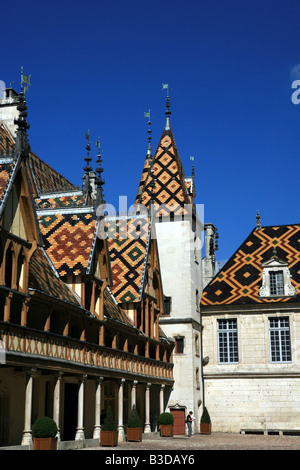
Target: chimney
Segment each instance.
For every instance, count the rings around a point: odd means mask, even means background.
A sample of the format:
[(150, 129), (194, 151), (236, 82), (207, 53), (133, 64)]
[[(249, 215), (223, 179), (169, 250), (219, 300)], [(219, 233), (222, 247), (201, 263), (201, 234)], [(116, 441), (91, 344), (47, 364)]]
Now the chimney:
[(4, 123), (14, 139), (16, 136), (16, 131), (17, 127), (14, 122), (15, 118), (17, 118), (19, 114), (17, 107), (19, 100), (19, 95), (14, 89), (10, 87), (11, 88), (4, 88), (3, 93), (4, 98), (0, 100), (0, 122)]

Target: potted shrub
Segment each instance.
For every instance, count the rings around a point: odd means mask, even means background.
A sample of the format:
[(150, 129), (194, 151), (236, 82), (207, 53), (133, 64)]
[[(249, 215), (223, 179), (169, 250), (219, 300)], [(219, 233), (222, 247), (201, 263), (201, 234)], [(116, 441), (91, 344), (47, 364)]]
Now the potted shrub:
[(160, 414), (158, 420), (160, 427), (160, 433), (161, 437), (172, 437), (173, 435), (173, 426), (174, 418), (172, 414), (168, 412), (163, 412), (165, 413)]
[(208, 412), (206, 407), (204, 407), (200, 422), (200, 433), (203, 434), (211, 434), (211, 421), (210, 416)]
[(118, 433), (113, 414), (111, 407), (109, 406), (108, 408), (106, 417), (103, 426), (101, 427), (100, 436), (100, 446), (117, 446), (118, 444)]
[(48, 417), (40, 417), (35, 422), (32, 429), (33, 435), (34, 450), (57, 450), (57, 439), (56, 437), (58, 429), (56, 424), (54, 420)]
[(135, 405), (133, 405), (128, 423), (127, 430), (127, 441), (133, 441), (137, 442), (142, 441), (142, 429), (140, 419)]

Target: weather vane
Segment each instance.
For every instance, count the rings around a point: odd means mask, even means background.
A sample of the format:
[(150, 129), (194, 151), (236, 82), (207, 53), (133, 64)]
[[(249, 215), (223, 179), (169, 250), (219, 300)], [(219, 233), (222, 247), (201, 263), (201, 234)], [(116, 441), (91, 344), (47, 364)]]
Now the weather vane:
[[(24, 75), (23, 72), (23, 65), (21, 68), (21, 92), (25, 94), (27, 91), (28, 93), (28, 87), (31, 86), (30, 80), (31, 76), (32, 75)], [(24, 85), (24, 89), (23, 87)]]

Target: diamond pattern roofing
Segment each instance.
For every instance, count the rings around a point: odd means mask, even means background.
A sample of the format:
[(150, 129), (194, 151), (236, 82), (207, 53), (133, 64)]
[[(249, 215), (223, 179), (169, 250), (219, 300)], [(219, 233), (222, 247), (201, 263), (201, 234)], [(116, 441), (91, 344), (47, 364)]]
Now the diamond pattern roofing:
[[(281, 302), (295, 302), (300, 300), (300, 224), (294, 225), (271, 226), (254, 229), (245, 241), (206, 287), (203, 292), (201, 302), (202, 306), (214, 305), (247, 304)], [(296, 290), (296, 295), (292, 297), (272, 298), (264, 298), (259, 296), (259, 290), (262, 284), (262, 274), (263, 268), (261, 264), (271, 259), (274, 247), (276, 247), (278, 258), (287, 262), (291, 276), (291, 282)]]

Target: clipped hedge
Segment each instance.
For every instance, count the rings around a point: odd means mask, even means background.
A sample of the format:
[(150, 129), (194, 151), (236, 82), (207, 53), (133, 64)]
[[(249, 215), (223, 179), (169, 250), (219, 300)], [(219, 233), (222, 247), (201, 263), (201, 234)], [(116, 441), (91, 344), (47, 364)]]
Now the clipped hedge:
[(161, 414), (160, 413), (158, 420), (159, 424), (162, 425), (166, 425), (173, 424), (174, 420), (174, 416), (170, 413), (169, 412), (165, 412)]
[(33, 436), (37, 438), (55, 438), (56, 435), (58, 430), (57, 426), (55, 422), (52, 418), (46, 417), (41, 417), (37, 419), (32, 428)]

